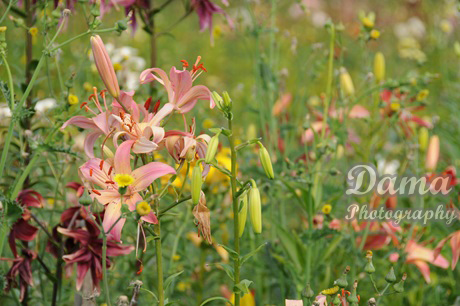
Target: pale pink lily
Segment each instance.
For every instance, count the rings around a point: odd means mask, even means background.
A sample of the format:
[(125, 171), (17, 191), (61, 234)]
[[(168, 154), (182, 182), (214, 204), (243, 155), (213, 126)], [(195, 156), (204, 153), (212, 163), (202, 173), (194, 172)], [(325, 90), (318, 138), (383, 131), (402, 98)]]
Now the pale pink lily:
[(446, 243), (450, 240), (450, 245), (452, 253), (452, 262), (451, 266), (452, 270), (454, 270), (458, 262), (460, 255), (460, 230), (455, 232), (454, 232), (449, 235), (445, 238), (440, 241), (436, 247), (434, 251), (434, 259), (437, 259), (442, 249)]
[(159, 68), (151, 68), (143, 71), (140, 76), (140, 83), (145, 84), (156, 80), (158, 82), (165, 87), (168, 95), (168, 101), (158, 113), (164, 117), (175, 110), (176, 111), (183, 114), (188, 112), (194, 107), (198, 100), (210, 100), (210, 108), (214, 108), (215, 104), (212, 98), (210, 90), (205, 86), (202, 85), (192, 86), (193, 82), (202, 72), (206, 70), (202, 64), (198, 64), (201, 58), (199, 56), (191, 71), (184, 69), (189, 66), (187, 62), (183, 60), (183, 70), (179, 70), (172, 66), (168, 79), (166, 72)]
[[(165, 132), (165, 141), (164, 141), (166, 148), (171, 156), (177, 162), (175, 163), (180, 163), (187, 159), (191, 160), (195, 159), (195, 155), (198, 155), (198, 158), (205, 158), (207, 150), (208, 144), (212, 138), (206, 134), (202, 134), (198, 136), (195, 136), (195, 121), (196, 120), (192, 119), (193, 123), (190, 127), (190, 132), (186, 132), (175, 130)], [(204, 167), (203, 176), (206, 176), (209, 171), (210, 167), (209, 165), (203, 163)]]
[(95, 117), (90, 118), (83, 116), (75, 116), (64, 123), (60, 130), (65, 129), (69, 125), (75, 125), (81, 128), (91, 130), (91, 132), (86, 136), (84, 144), (84, 150), (88, 157), (93, 158), (94, 156), (94, 145), (99, 136), (104, 135), (108, 136), (109, 134), (113, 133), (116, 128), (115, 126), (117, 123), (116, 119), (112, 117), (112, 111), (108, 108), (105, 95), (105, 91), (100, 92), (104, 103), (104, 109), (103, 109), (99, 100), (96, 88), (93, 88), (94, 92), (88, 99), (94, 102), (97, 108), (96, 112), (89, 108), (86, 102), (82, 104), (81, 108), (84, 108), (87, 112), (91, 112)]
[[(122, 143), (117, 150), (112, 164), (101, 159), (93, 158), (80, 167), (80, 175), (85, 182), (91, 185), (87, 187), (92, 197), (97, 199), (102, 205), (107, 205), (104, 216), (103, 227), (107, 232), (113, 225), (113, 228), (109, 234), (117, 241), (120, 241), (121, 231), (125, 221), (124, 217), (117, 222), (121, 214), (121, 197), (123, 197), (123, 203), (127, 204), (131, 211), (136, 210), (136, 203), (142, 201), (143, 199), (139, 192), (143, 191), (156, 179), (167, 174), (174, 174), (175, 170), (171, 166), (158, 162), (151, 162), (132, 171), (130, 161), (131, 157), (130, 152), (134, 143), (133, 139)], [(127, 176), (132, 182), (127, 187), (126, 193), (122, 196), (120, 195), (116, 175)], [(150, 223), (157, 223), (158, 221), (154, 213), (152, 212), (141, 219)], [(95, 189), (94, 186), (97, 186), (103, 189)]]
[[(429, 283), (431, 282), (430, 273), (430, 268), (428, 263), (435, 265), (444, 269), (447, 269), (449, 265), (448, 261), (441, 255), (435, 257), (435, 251), (429, 249), (417, 243), (413, 240), (409, 240), (404, 250), (406, 254), (407, 252), (406, 262), (416, 265), (422, 274), (426, 282)], [(390, 261), (395, 262), (399, 259), (399, 253), (394, 253), (389, 255)]]

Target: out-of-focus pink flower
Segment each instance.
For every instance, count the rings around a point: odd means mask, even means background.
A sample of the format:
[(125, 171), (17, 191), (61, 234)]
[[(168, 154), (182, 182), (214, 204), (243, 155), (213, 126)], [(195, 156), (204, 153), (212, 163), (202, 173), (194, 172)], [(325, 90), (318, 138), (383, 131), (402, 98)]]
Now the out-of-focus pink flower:
[(447, 241), (450, 241), (450, 245), (452, 253), (452, 262), (451, 266), (452, 270), (454, 270), (458, 262), (460, 255), (460, 230), (455, 232), (454, 232), (449, 235), (440, 241), (434, 250), (433, 259), (436, 260)]
[(179, 70), (174, 67), (171, 68), (169, 78), (165, 72), (159, 68), (151, 68), (143, 71), (140, 76), (140, 80), (141, 84), (145, 84), (155, 80), (165, 87), (168, 94), (168, 103), (164, 105), (158, 114), (163, 117), (175, 110), (183, 114), (189, 112), (195, 105), (198, 100), (210, 100), (210, 108), (214, 108), (215, 104), (211, 96), (211, 93), (207, 87), (202, 85), (192, 86), (193, 82), (202, 72), (207, 70), (199, 62), (201, 58), (199, 56), (191, 71), (185, 69), (190, 65), (185, 61), (183, 61), (183, 70)]
[[(174, 159), (177, 163), (181, 163), (189, 157), (195, 159), (195, 154), (200, 158), (205, 158), (207, 150), (208, 144), (212, 138), (206, 134), (202, 134), (198, 136), (195, 136), (195, 121), (193, 118), (193, 122), (190, 128), (190, 132), (184, 132), (176, 130), (169, 131), (165, 133), (165, 146), (169, 153)], [(210, 167), (209, 165), (203, 163), (204, 168), (203, 172), (203, 176), (206, 176), (209, 171)]]
[(438, 136), (437, 135), (433, 135), (430, 139), (427, 151), (425, 162), (425, 168), (429, 171), (434, 171), (436, 168), (439, 159), (440, 149), (440, 141)]
[[(103, 240), (99, 236), (100, 232), (97, 226), (91, 222), (87, 222), (85, 229), (81, 228), (75, 229), (58, 228), (58, 232), (74, 239), (80, 244), (80, 248), (75, 252), (71, 254), (63, 256), (64, 261), (69, 265), (76, 263), (77, 265), (77, 279), (76, 286), (77, 290), (80, 290), (87, 272), (90, 271), (93, 283), (96, 288), (99, 288), (99, 283), (102, 278), (102, 252)], [(107, 259), (106, 263), (108, 268), (112, 264), (108, 257), (124, 255), (128, 254), (135, 248), (132, 246), (121, 245), (111, 241), (107, 241)]]
[[(430, 273), (430, 268), (428, 264), (429, 263), (442, 268), (447, 269), (449, 265), (448, 261), (444, 257), (439, 255), (435, 258), (435, 251), (429, 249), (418, 244), (413, 240), (409, 240), (404, 250), (405, 253), (407, 253), (406, 262), (416, 265), (419, 270), (422, 274), (426, 282), (429, 283), (431, 282)], [(394, 253), (389, 256), (391, 262), (396, 262), (399, 258), (399, 253)]]
[(196, 11), (199, 19), (200, 31), (205, 31), (203, 30), (209, 29), (211, 37), (211, 43), (213, 43), (213, 39), (212, 30), (213, 32), (212, 22), (213, 14), (223, 14), (226, 18), (229, 24), (233, 29), (233, 22), (225, 11), (215, 4), (209, 0), (192, 0), (191, 4)]
[[(156, 179), (167, 174), (174, 174), (175, 170), (171, 166), (158, 162), (151, 162), (132, 171), (130, 161), (131, 157), (130, 152), (134, 143), (133, 139), (122, 143), (118, 148), (115, 154), (113, 164), (98, 158), (93, 158), (80, 167), (79, 171), (83, 180), (91, 185), (87, 187), (92, 198), (96, 198), (102, 205), (107, 205), (104, 216), (103, 225), (104, 229), (108, 231), (121, 215), (121, 196), (119, 192), (119, 183), (116, 182), (118, 177), (123, 177), (129, 181), (129, 184), (121, 187), (127, 187), (126, 193), (123, 196), (123, 202), (128, 205), (131, 211), (136, 210), (136, 203), (143, 200), (139, 192), (144, 190)], [(125, 219), (121, 218), (109, 234), (116, 240), (120, 242), (121, 232)], [(151, 212), (141, 219), (150, 223), (158, 223), (155, 213)], [(94, 185), (99, 187), (103, 189), (94, 189)]]
[(105, 85), (108, 91), (113, 97), (117, 99), (120, 95), (120, 91), (117, 78), (115, 72), (113, 65), (106, 50), (102, 40), (99, 35), (91, 36), (91, 40), (92, 50), (93, 54), (95, 63), (101, 78)]
[(13, 264), (9, 271), (7, 272), (6, 277), (7, 283), (5, 291), (8, 292), (17, 285), (16, 278), (19, 275), (20, 298), (19, 296), (20, 301), (23, 301), (27, 287), (34, 285), (33, 280), (31, 266), (31, 261), (37, 258), (37, 254), (33, 251), (26, 249), (22, 249), (22, 255), (14, 254), (15, 258), (12, 259), (8, 258), (0, 258), (0, 260), (5, 261), (11, 261)]
[(292, 100), (292, 94), (288, 93), (285, 93), (276, 101), (272, 109), (272, 113), (274, 116), (278, 116), (284, 111), (288, 108)]
[(301, 300), (290, 300), (286, 299), (285, 302), (285, 306), (303, 306), (303, 301)]
[(430, 184), (430, 189), (435, 192), (442, 192), (444, 195), (451, 191), (453, 187), (460, 183), (456, 175), (456, 170), (454, 166), (449, 166), (440, 174), (434, 173), (426, 175), (427, 183)]
[[(395, 246), (399, 246), (399, 241), (396, 235), (397, 232), (401, 232), (403, 230), (399, 227), (395, 227), (389, 222), (381, 222), (383, 223), (375, 222), (371, 222), (370, 231), (363, 248), (365, 250), (378, 250), (386, 246), (392, 241)], [(353, 220), (352, 225), (355, 231), (359, 232), (365, 229), (367, 225), (367, 222), (363, 222), (359, 225), (356, 220)], [(356, 237), (356, 244), (359, 245), (361, 244), (362, 237)]]

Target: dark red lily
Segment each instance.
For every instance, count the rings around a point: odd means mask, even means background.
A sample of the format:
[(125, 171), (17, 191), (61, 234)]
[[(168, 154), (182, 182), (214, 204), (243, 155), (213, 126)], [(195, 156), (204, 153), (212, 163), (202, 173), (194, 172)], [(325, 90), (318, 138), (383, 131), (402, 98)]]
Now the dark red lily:
[(5, 290), (8, 293), (13, 287), (17, 287), (16, 277), (19, 275), (20, 301), (23, 301), (28, 285), (33, 286), (33, 280), (32, 275), (31, 264), (32, 260), (37, 259), (37, 254), (33, 251), (26, 249), (22, 249), (22, 256), (18, 256), (18, 254), (14, 252), (15, 258), (0, 258), (0, 260), (9, 261), (14, 262), (11, 268), (6, 275), (7, 284)]

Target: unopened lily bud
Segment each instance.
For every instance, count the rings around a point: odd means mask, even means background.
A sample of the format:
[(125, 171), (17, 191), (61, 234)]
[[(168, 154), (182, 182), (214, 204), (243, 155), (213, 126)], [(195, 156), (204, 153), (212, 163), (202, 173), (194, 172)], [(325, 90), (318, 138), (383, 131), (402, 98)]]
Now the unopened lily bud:
[(310, 283), (307, 283), (306, 287), (305, 287), (301, 293), (301, 295), (303, 298), (310, 299), (315, 295), (313, 290), (311, 288)]
[(393, 285), (393, 289), (397, 292), (400, 293), (404, 292), (404, 283), (407, 277), (407, 275), (405, 272), (402, 277), (401, 281)]
[(385, 78), (385, 59), (383, 53), (379, 52), (375, 54), (374, 61), (374, 74), (376, 82), (377, 83), (381, 83)]
[(254, 185), (249, 192), (249, 205), (250, 217), (253, 229), (255, 233), (260, 234), (262, 231), (262, 225), (261, 206), (261, 202), (259, 189), (255, 186)]
[(219, 110), (224, 110), (224, 101), (222, 97), (215, 91), (213, 91), (211, 95), (212, 95), (212, 98), (217, 106)]
[(0, 29), (0, 50), (2, 50), (6, 49), (7, 46), (6, 41), (6, 33), (7, 27), (5, 26), (1, 26)]
[(227, 91), (224, 91), (223, 93), (223, 97), (224, 105), (227, 109), (231, 109), (232, 105), (232, 101)]
[(394, 272), (394, 268), (392, 267), (391, 266), (390, 270), (385, 277), (385, 280), (389, 283), (394, 283), (396, 281), (396, 277)]
[(215, 155), (216, 155), (219, 142), (219, 134), (215, 134), (211, 139), (208, 145), (208, 146), (205, 158), (205, 162), (209, 164), (210, 163), (214, 160)]
[(83, 206), (88, 206), (92, 204), (93, 202), (93, 200), (88, 193), (89, 192), (84, 191), (82, 195), (79, 199), (79, 204)]
[(334, 280), (334, 285), (338, 285), (339, 287), (344, 288), (348, 286), (347, 276), (348, 272), (349, 274), (350, 268), (351, 267), (347, 266), (342, 275), (335, 281)]
[(270, 179), (274, 179), (274, 174), (273, 167), (272, 165), (270, 156), (266, 148), (261, 144), (260, 145), (259, 154), (259, 158), (266, 175)]
[(243, 233), (244, 233), (247, 216), (248, 208), (248, 198), (246, 193), (245, 193), (240, 197), (239, 204), (240, 204), (239, 208), (238, 217), (239, 233), (239, 237), (242, 237)]
[(427, 148), (428, 144), (429, 134), (428, 129), (425, 127), (421, 127), (419, 131), (419, 147), (422, 152), (424, 152)]
[(102, 40), (99, 35), (91, 36), (91, 42), (94, 59), (96, 66), (101, 78), (105, 85), (108, 91), (114, 98), (118, 98), (120, 94), (120, 91), (118, 82), (113, 65), (106, 50)]
[(430, 139), (426, 155), (425, 166), (425, 168), (429, 171), (434, 171), (437, 165), (438, 159), (439, 159), (440, 145), (440, 141), (438, 136), (437, 135), (433, 135)]
[(193, 170), (192, 175), (191, 187), (191, 191), (192, 201), (195, 206), (199, 203), (201, 190), (203, 181), (202, 176), (202, 172), (199, 164), (197, 163)]
[(136, 206), (136, 212), (141, 216), (145, 216), (149, 214), (151, 210), (151, 208), (149, 204), (145, 201), (140, 201)]
[(355, 92), (355, 88), (354, 87), (353, 82), (350, 75), (346, 69), (342, 67), (341, 69), (340, 76), (340, 85), (342, 90), (346, 97), (347, 96), (353, 96)]

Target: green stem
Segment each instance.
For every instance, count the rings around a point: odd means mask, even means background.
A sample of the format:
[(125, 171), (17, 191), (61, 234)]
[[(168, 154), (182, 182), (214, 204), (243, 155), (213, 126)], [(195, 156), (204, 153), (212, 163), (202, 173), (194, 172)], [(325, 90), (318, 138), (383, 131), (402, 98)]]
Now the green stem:
[(370, 279), (377, 294), (381, 294), (380, 293), (372, 276), (372, 274), (369, 274)]
[(388, 283), (381, 293), (380, 293), (378, 298), (377, 300), (377, 304), (378, 306), (381, 298), (389, 287), (390, 285), (390, 283)]
[[(156, 236), (157, 236), (155, 240), (156, 256), (157, 262), (157, 291), (159, 303), (159, 306), (164, 306), (164, 297), (163, 278), (162, 255), (161, 231), (160, 223), (160, 219), (158, 219), (158, 224), (154, 224), (154, 231)], [(158, 212), (158, 204), (155, 204), (157, 212)]]
[(104, 230), (102, 228), (103, 238), (102, 257), (103, 278), (104, 281), (105, 295), (107, 305), (109, 306), (111, 305), (108, 281), (107, 272), (107, 235), (106, 235)]
[[(236, 191), (237, 186), (236, 175), (237, 175), (236, 168), (236, 154), (234, 138), (234, 132), (232, 126), (232, 116), (230, 115), (228, 119), (228, 127), (231, 132), (229, 138), (231, 153), (231, 185), (233, 206), (234, 224), (234, 249), (238, 256), (238, 257), (234, 259), (234, 285), (239, 284), (240, 280), (240, 273), (239, 258), (240, 252), (239, 235), (238, 200), (236, 196), (237, 190)], [(235, 299), (234, 306), (240, 306), (240, 293), (235, 291)]]
[(187, 197), (175, 202), (169, 206), (159, 212), (159, 218), (166, 213), (166, 212), (180, 204), (187, 201), (191, 199), (191, 196), (189, 196)]
[(10, 1), (6, 9), (6, 10), (3, 15), (0, 19), (0, 25), (3, 22), (12, 6), (13, 2), (13, 0), (10, 0)]

